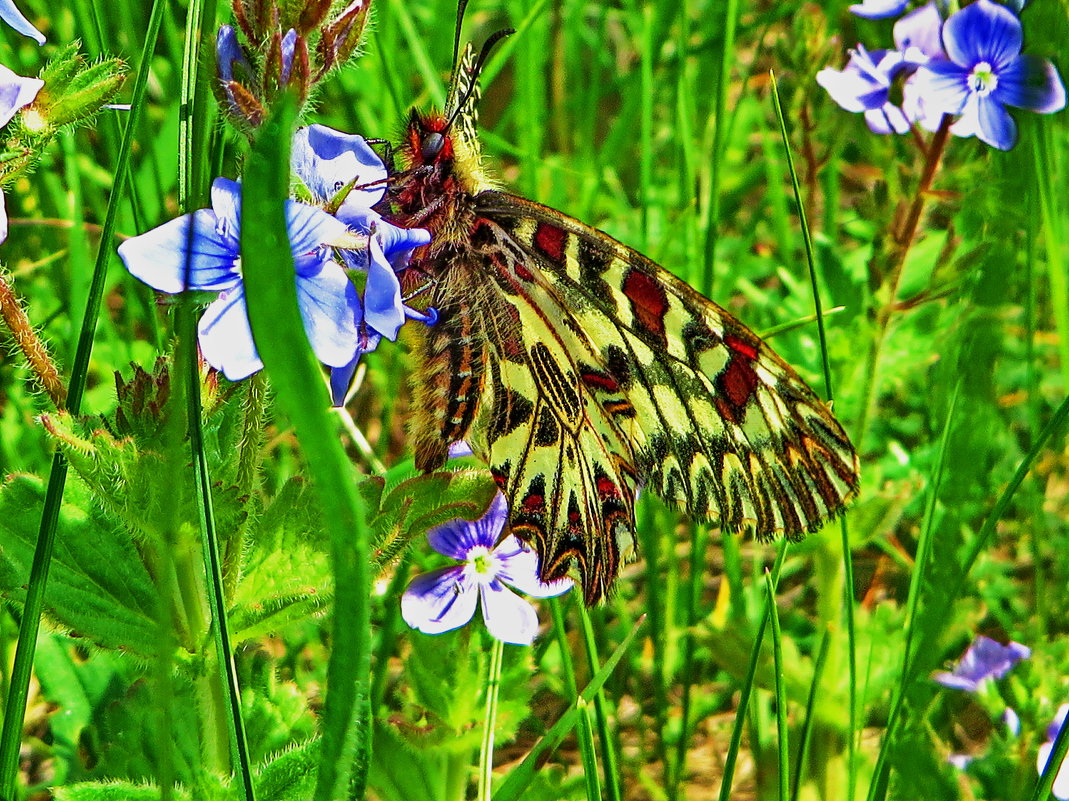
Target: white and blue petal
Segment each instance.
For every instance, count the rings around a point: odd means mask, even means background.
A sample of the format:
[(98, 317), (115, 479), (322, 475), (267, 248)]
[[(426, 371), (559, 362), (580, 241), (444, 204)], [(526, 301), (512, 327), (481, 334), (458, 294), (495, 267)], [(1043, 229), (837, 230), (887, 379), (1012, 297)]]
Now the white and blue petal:
[[(908, 13), (896, 22), (893, 29), (893, 37), (897, 50), (907, 53), (907, 60), (916, 63), (922, 63), (929, 58), (940, 57), (944, 55), (941, 38), (943, 21), (935, 2), (930, 2)], [(914, 56), (914, 51), (921, 57)]]
[(1005, 7), (990, 0), (977, 0), (949, 17), (943, 25), (943, 46), (949, 58), (956, 63), (970, 69), (985, 61), (997, 71), (1009, 63), (1020, 54), (1023, 38), (1021, 24), (1017, 17)]
[(40, 45), (44, 44), (46, 40), (45, 36), (21, 13), (12, 0), (0, 0), (0, 18), (19, 33), (35, 40)]
[(186, 289), (213, 291), (228, 289), (240, 282), (239, 257), (236, 239), (223, 231), (218, 218), (212, 210), (203, 209), (167, 222), (145, 233), (128, 239), (118, 247), (118, 252), (129, 272), (147, 285), (165, 293), (176, 294)]
[(323, 260), (312, 257), (298, 258), (297, 290), (298, 302), (306, 334), (318, 360), (331, 367), (340, 367), (349, 363), (357, 352), (358, 334), (354, 310), (359, 304), (355, 289), (342, 267), (331, 260)]
[(497, 492), (486, 514), (477, 521), (453, 520), (433, 528), (427, 534), (429, 542), (434, 549), (445, 556), (466, 561), (471, 550), (477, 546), (492, 549), (503, 527), (508, 515), (507, 503), (501, 493)]
[(521, 598), (499, 581), (494, 581), (487, 584), (479, 584), (479, 592), (482, 603), (482, 613), (487, 630), (495, 639), (507, 643), (521, 645), (531, 645), (538, 631), (538, 620), (536, 612), (530, 603)]
[(20, 76), (5, 66), (0, 65), (0, 127), (7, 125), (18, 111), (33, 102), (44, 83), (41, 79)]
[(495, 549), (494, 554), (498, 562), (498, 579), (529, 596), (539, 598), (555, 597), (571, 589), (573, 585), (572, 579), (562, 579), (551, 582), (542, 582), (539, 577), (539, 557), (534, 551), (526, 547), (514, 535), (509, 535)]
[(1054, 113), (1064, 108), (1066, 104), (1066, 93), (1064, 85), (1054, 65), (1047, 59), (1026, 54), (1020, 56), (999, 72), (997, 85), (992, 94), (1001, 103), (1039, 113)]
[(969, 74), (968, 70), (950, 61), (933, 59), (919, 69), (913, 78), (916, 90), (931, 113), (948, 114), (958, 114), (962, 112), (970, 95), (968, 79)]
[(908, 4), (908, 0), (863, 0), (862, 3), (850, 5), (849, 10), (856, 15), (870, 19), (878, 19), (896, 16), (904, 11)]
[(401, 285), (396, 273), (384, 254), (377, 237), (372, 237), (369, 243), (370, 254), (363, 300), (365, 320), (368, 326), (390, 341), (395, 341), (406, 316), (401, 296)]
[(1000, 150), (1009, 150), (1017, 141), (1017, 126), (1014, 120), (1002, 104), (990, 96), (977, 96), (976, 101), (976, 118), (975, 135), (982, 141)]
[(326, 126), (316, 124), (299, 129), (294, 136), (291, 161), (293, 171), (309, 190), (316, 201), (327, 202), (346, 185), (355, 181), (355, 186), (365, 188), (352, 190), (347, 196), (338, 214), (344, 219), (346, 214), (368, 209), (380, 201), (384, 195), (387, 172), (384, 164), (362, 136), (343, 133)]
[(470, 621), (475, 611), (480, 594), (474, 582), (468, 579), (462, 567), (454, 566), (440, 569), (416, 576), (409, 584), (401, 599), (402, 618), (409, 626), (426, 634), (437, 634), (457, 628)]
[(239, 381), (262, 369), (263, 365), (258, 355), (249, 324), (243, 287), (238, 286), (231, 290), (220, 294), (219, 298), (207, 307), (199, 322), (198, 338), (204, 359), (213, 367), (221, 371), (230, 381)]

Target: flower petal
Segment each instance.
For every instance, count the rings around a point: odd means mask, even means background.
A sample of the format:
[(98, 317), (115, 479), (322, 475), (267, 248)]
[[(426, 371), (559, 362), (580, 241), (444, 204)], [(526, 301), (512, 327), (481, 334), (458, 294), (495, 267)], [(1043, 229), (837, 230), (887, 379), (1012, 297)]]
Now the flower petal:
[(287, 230), (291, 245), (291, 251), (295, 257), (310, 253), (326, 244), (339, 240), (348, 232), (348, 225), (319, 208), (300, 202), (289, 200), (286, 204)]
[(236, 238), (221, 232), (218, 218), (212, 210), (203, 209), (175, 219), (145, 233), (128, 239), (118, 247), (118, 252), (129, 272), (143, 282), (159, 291), (176, 294), (187, 288), (197, 290), (216, 291), (231, 288), (240, 281), (238, 245)]
[(45, 36), (37, 29), (29, 21), (19, 10), (12, 0), (0, 0), (0, 18), (19, 33), (35, 40), (39, 45), (43, 45), (46, 40)]
[(44, 83), (41, 79), (20, 76), (5, 66), (0, 65), (0, 127), (7, 125), (18, 111), (33, 102)]
[(926, 57), (940, 57), (944, 55), (941, 39), (942, 26), (943, 22), (935, 2), (929, 2), (924, 5), (908, 13), (896, 22), (893, 29), (893, 38), (898, 50), (905, 51), (915, 47)]
[(1001, 103), (1041, 113), (1051, 113), (1059, 111), (1066, 106), (1066, 94), (1064, 85), (1055, 67), (1049, 60), (1028, 54), (1020, 56), (998, 74), (998, 84), (992, 95)]
[(571, 579), (566, 578), (546, 583), (541, 581), (539, 577), (540, 560), (535, 552), (523, 544), (514, 535), (509, 535), (495, 548), (494, 553), (498, 566), (498, 579), (529, 596), (539, 598), (555, 597), (572, 589), (573, 583)]
[(1001, 678), (1018, 662), (1029, 657), (1032, 651), (1025, 646), (1014, 642), (1004, 645), (990, 638), (981, 635), (969, 646), (952, 673), (939, 672), (932, 677), (935, 681), (948, 687), (970, 690), (975, 690), (984, 680)]
[(428, 532), (428, 539), (432, 547), (441, 554), (460, 560), (466, 560), (471, 549), (477, 546), (492, 549), (507, 519), (508, 509), (504, 496), (500, 492), (495, 495), (486, 514), (477, 521), (453, 520), (435, 527)]
[(949, 61), (933, 59), (919, 69), (913, 77), (914, 87), (925, 106), (933, 114), (960, 114), (969, 97), (967, 70)]
[(347, 196), (338, 214), (344, 218), (342, 210), (356, 211), (369, 208), (381, 200), (385, 192), (386, 169), (384, 163), (361, 136), (340, 132), (326, 126), (316, 124), (299, 129), (294, 136), (292, 150), (292, 169), (319, 202), (327, 202), (347, 184), (355, 180), (357, 186), (376, 184), (363, 189), (354, 188)]
[(447, 567), (416, 576), (409, 584), (401, 599), (402, 617), (409, 626), (426, 634), (437, 634), (463, 626), (473, 617), (479, 596), (474, 583), (465, 578), (463, 569), (459, 567)]
[(943, 45), (950, 59), (959, 65), (970, 69), (981, 62), (988, 62), (997, 72), (1020, 54), (1023, 36), (1020, 21), (1010, 10), (990, 0), (977, 0), (949, 17), (943, 25)]
[(888, 134), (892, 133), (903, 134), (910, 130), (911, 124), (902, 110), (889, 102), (877, 109), (869, 110), (864, 113), (865, 119), (871, 131), (878, 134)]
[(368, 325), (388, 340), (395, 341), (401, 326), (405, 320), (405, 314), (401, 296), (401, 288), (399, 280), (391, 265), (387, 260), (377, 237), (373, 236), (369, 242), (370, 256), (368, 275), (363, 298), (365, 317)]
[(982, 141), (1001, 150), (1008, 150), (1013, 147), (1017, 139), (1017, 125), (1006, 109), (996, 100), (990, 96), (982, 96), (977, 99), (978, 125), (976, 136)]
[(498, 580), (487, 584), (479, 584), (479, 594), (481, 598), (483, 618), (488, 631), (495, 639), (507, 643), (521, 645), (531, 645), (538, 631), (538, 617), (531, 604), (518, 596)]
[(864, 0), (859, 4), (853, 4), (848, 9), (853, 13), (864, 18), (873, 19), (886, 18), (899, 15), (908, 6), (908, 0)]
[(208, 306), (201, 318), (198, 326), (199, 340), (203, 356), (210, 365), (222, 371), (228, 380), (235, 381), (241, 380), (263, 368), (263, 364), (258, 355), (249, 325), (243, 288), (239, 286), (227, 292), (222, 293), (217, 300)]
[(292, 69), (295, 49), (297, 38), (297, 32), (291, 28), (286, 33), (281, 42), (281, 65), (279, 81), (282, 86), (288, 86)]
[[(332, 260), (317, 260), (304, 257), (298, 270), (297, 285), (298, 302), (308, 339), (318, 359), (330, 367), (340, 367), (350, 362), (357, 352), (358, 336), (355, 311), (359, 304), (355, 289), (342, 267)], [(314, 272), (309, 271), (308, 264), (315, 265)]]

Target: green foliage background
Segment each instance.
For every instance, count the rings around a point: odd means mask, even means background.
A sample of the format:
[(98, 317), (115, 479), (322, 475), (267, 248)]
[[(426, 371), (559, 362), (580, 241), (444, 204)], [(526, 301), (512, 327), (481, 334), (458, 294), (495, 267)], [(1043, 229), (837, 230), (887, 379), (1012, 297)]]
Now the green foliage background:
[[(774, 71), (814, 245), (836, 410), (862, 455), (862, 492), (844, 521), (780, 553), (776, 627), (767, 627), (765, 574), (778, 550), (698, 528), (646, 495), (639, 510), (643, 558), (625, 569), (613, 599), (586, 615), (576, 593), (542, 605), (545, 632), (531, 649), (505, 647), (496, 720), (495, 798), (723, 799), (725, 772), (737, 798), (1028, 798), (1036, 782), (1035, 753), (1054, 710), (1069, 698), (1069, 649), (1062, 600), (1069, 582), (1068, 461), (1060, 410), (1069, 389), (1069, 219), (1063, 188), (1069, 160), (1066, 117), (1019, 114), (1020, 143), (1003, 154), (972, 140), (951, 139), (899, 278), (888, 268), (891, 233), (914, 198), (924, 159), (912, 137), (876, 137), (813, 82), (819, 68), (842, 65), (846, 46), (890, 47), (890, 23), (859, 20), (841, 3), (623, 2), (472, 0), (464, 35), (478, 44), (502, 26), (518, 29), (488, 64), (480, 115), (488, 165), (507, 187), (605, 230), (688, 280), (759, 331), (775, 331), (773, 346), (816, 387), (825, 387), (806, 258), (770, 86)], [(19, 798), (233, 798), (222, 699), (196, 609), (160, 610), (161, 575), (196, 581), (201, 568), (189, 451), (171, 451), (159, 354), (172, 351), (182, 315), (111, 260), (80, 419), (55, 412), (14, 351), (0, 365), (0, 685), (5, 697), (52, 452), (58, 447), (72, 462), (23, 734)], [(328, 655), (341, 629), (333, 615), (337, 559), (289, 412), (278, 413), (259, 379), (235, 388), (221, 378), (203, 387), (204, 433), (248, 749), (259, 798), (311, 798), (322, 735), (346, 735), (323, 710)], [(384, 474), (386, 484), (361, 484), (360, 501), (379, 546), (416, 543), (377, 554), (370, 605), (372, 666), (367, 700), (374, 721), (367, 793), (376, 799), (463, 798), (475, 793), (492, 645), (479, 624), (430, 639), (400, 622), (397, 599), (410, 575), (442, 563), (420, 540), (439, 500), (473, 518), (486, 503), (476, 472), (394, 487), (415, 475), (405, 437), (408, 362), (404, 342), (375, 351), (348, 412), (368, 447), (331, 416), (359, 475)], [(2, 252), (6, 272), (64, 372), (71, 370), (97, 251), (109, 201), (119, 198), (118, 237), (141, 233), (179, 213), (180, 95), (187, 8), (179, 2), (166, 5), (125, 190), (113, 184), (126, 112), (110, 111), (56, 139), (36, 172), (5, 191), (12, 230)], [(306, 120), (397, 142), (409, 108), (442, 105), (453, 45), (454, 0), (376, 0), (362, 56), (324, 83)], [(0, 60), (20, 74), (36, 74), (57, 44), (80, 39), (89, 58), (120, 56), (138, 71), (152, 3), (19, 0), (50, 39), (44, 50), (6, 30)], [(1028, 644), (1034, 654), (997, 685), (975, 695), (941, 689), (928, 676), (956, 659), (977, 633)], [(241, 175), (249, 147), (209, 103), (195, 108), (207, 177)], [(1064, 1), (1034, 0), (1023, 13), (1026, 52), (1053, 58), (1065, 77), (1069, 14)], [(523, 755), (560, 739), (534, 771)], [(1007, 704), (1022, 718), (1018, 735), (999, 722)], [(965, 773), (946, 762), (956, 752), (977, 757)], [(729, 755), (735, 722), (743, 735), (737, 763)], [(205, 41), (203, 79), (210, 80), (213, 42)], [(161, 639), (160, 620), (187, 621)], [(161, 514), (173, 514), (174, 528), (155, 532)], [(595, 676), (604, 689), (575, 701)], [(263, 421), (263, 434), (248, 441), (249, 421)], [(606, 677), (599, 668), (613, 653), (620, 661)], [(644, 615), (637, 639), (616, 652)], [(154, 785), (180, 782), (172, 797)], [(122, 405), (128, 427), (113, 426)], [(203, 185), (188, 200), (204, 205)]]

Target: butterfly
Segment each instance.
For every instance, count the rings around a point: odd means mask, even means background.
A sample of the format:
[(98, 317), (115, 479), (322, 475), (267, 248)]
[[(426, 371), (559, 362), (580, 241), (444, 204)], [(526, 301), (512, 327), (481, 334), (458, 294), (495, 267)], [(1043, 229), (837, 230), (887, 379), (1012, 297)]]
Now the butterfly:
[(509, 530), (539, 553), (542, 581), (562, 578), (576, 565), (588, 606), (610, 593), (623, 561), (637, 552), (635, 506), (637, 490), (650, 491), (699, 520), (716, 520), (724, 530), (798, 539), (839, 513), (858, 487), (858, 458), (847, 436), (826, 405), (784, 360), (740, 321), (656, 263), (604, 233), (554, 209), (503, 191), (484, 169), (477, 132), (478, 73), (492, 40), (476, 60), (470, 45), (457, 62), (444, 113), (411, 113), (399, 152), (403, 165), (391, 177), (386, 218), (399, 226), (429, 228), (433, 241), (416, 252), (401, 281), (406, 290), (419, 286), (438, 315), (437, 324), (420, 330), (413, 376), (414, 416), (410, 426), (417, 468), (428, 472), (444, 465), (451, 444), (464, 440), (485, 464), (509, 503)]

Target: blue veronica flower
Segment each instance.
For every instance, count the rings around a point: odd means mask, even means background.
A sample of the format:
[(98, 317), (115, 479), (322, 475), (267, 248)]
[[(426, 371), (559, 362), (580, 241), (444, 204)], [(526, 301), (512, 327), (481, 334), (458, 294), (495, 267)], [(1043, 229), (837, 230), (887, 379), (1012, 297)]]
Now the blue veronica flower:
[[(1046, 734), (1046, 741), (1040, 746), (1037, 756), (1037, 771), (1042, 775), (1046, 768), (1049, 761), (1055, 740), (1069, 717), (1069, 704), (1062, 704), (1059, 709), (1054, 719), (1047, 729)], [(1060, 801), (1069, 801), (1069, 757), (1062, 762), (1052, 788), (1052, 794)]]
[(351, 229), (365, 238), (363, 246), (337, 249), (348, 269), (364, 271), (367, 275), (361, 302), (354, 307), (355, 322), (360, 333), (357, 351), (350, 363), (331, 371), (331, 389), (335, 405), (341, 405), (361, 355), (375, 349), (383, 337), (393, 342), (406, 318), (432, 324), (438, 319), (435, 311), (419, 312), (404, 303), (397, 273), (406, 267), (414, 248), (430, 243), (430, 232), (419, 228), (407, 229), (390, 224), (373, 208), (385, 195), (387, 172), (381, 159), (361, 136), (343, 133), (322, 125), (312, 125), (297, 131), (293, 140), (291, 167), (315, 202), (330, 206), (342, 190), (350, 188), (334, 214)]
[(1031, 653), (1030, 648), (1015, 642), (1011, 642), (1005, 646), (990, 638), (980, 635), (974, 640), (952, 672), (938, 672), (932, 676), (933, 680), (946, 687), (975, 692), (983, 682), (1001, 678), (1018, 662), (1029, 657)]
[[(241, 272), (250, 266), (241, 264), (239, 243), (241, 188), (236, 182), (220, 177), (212, 183), (212, 209), (202, 209), (170, 221), (146, 233), (127, 240), (117, 250), (130, 273), (156, 290), (172, 294), (188, 289), (221, 293), (207, 308), (199, 323), (199, 341), (204, 359), (231, 380), (242, 379), (263, 368), (249, 326)], [(286, 201), (287, 229), (295, 262), (298, 300), (307, 335), (317, 358), (332, 368), (349, 363), (358, 345), (353, 309), (358, 303), (355, 290), (343, 267), (331, 259), (329, 245), (351, 238), (345, 224), (320, 209), (294, 201)]]
[(911, 58), (913, 53), (922, 58), (919, 50), (913, 49), (909, 55), (895, 50), (881, 50), (869, 51), (859, 44), (856, 50), (851, 51), (849, 62), (843, 70), (826, 68), (819, 71), (815, 79), (829, 94), (835, 102), (847, 111), (863, 113), (867, 124), (872, 131), (880, 134), (895, 133), (902, 134), (908, 132), (913, 121), (901, 107), (891, 102), (890, 96), (893, 83), (900, 73), (917, 66), (917, 62)]
[[(893, 28), (893, 38), (897, 50), (910, 53), (910, 60), (919, 65), (929, 58), (944, 57), (944, 53), (941, 40), (943, 19), (934, 0), (911, 11), (896, 22)], [(921, 54), (910, 52), (914, 48)]]
[(12, 0), (0, 0), (0, 18), (16, 31), (23, 35), (33, 39), (40, 45), (45, 43), (46, 37), (35, 27), (29, 21), (19, 10)]
[(942, 31), (942, 39), (947, 58), (931, 60), (919, 69), (920, 90), (926, 104), (937, 112), (961, 116), (950, 131), (958, 136), (977, 136), (981, 141), (1005, 151), (1015, 144), (1017, 136), (1016, 124), (1005, 106), (1021, 108), (1041, 113), (1051, 113), (1063, 109), (1066, 102), (1065, 88), (1055, 68), (1049, 60), (1021, 53), (1023, 37), (1021, 24), (1016, 15), (1005, 7), (988, 0), (977, 0), (946, 19)]
[(498, 544), (498, 538), (509, 516), (504, 495), (498, 493), (486, 515), (478, 521), (453, 520), (428, 531), (428, 540), (435, 550), (462, 563), (416, 576), (409, 584), (401, 599), (402, 617), (409, 626), (426, 634), (437, 634), (464, 626), (473, 616), (477, 605), (481, 603), (483, 619), (491, 636), (503, 642), (530, 646), (538, 630), (537, 615), (532, 605), (515, 594), (509, 586), (536, 598), (554, 597), (568, 591), (572, 585), (570, 578), (544, 583), (538, 579), (539, 558), (511, 534)]
[(892, 17), (901, 14), (908, 5), (909, 0), (865, 0), (861, 3), (850, 5), (849, 10), (856, 15), (870, 19), (879, 19)]

